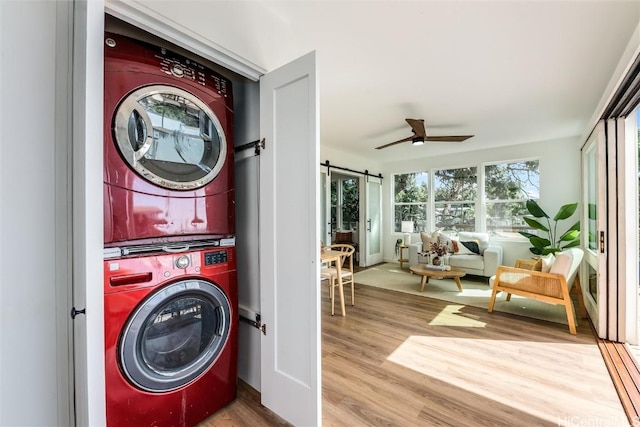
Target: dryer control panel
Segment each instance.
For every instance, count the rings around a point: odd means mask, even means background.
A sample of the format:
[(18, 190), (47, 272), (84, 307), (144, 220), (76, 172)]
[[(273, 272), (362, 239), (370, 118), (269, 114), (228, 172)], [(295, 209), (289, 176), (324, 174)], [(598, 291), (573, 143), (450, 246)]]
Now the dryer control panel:
[[(128, 37), (124, 35), (105, 32), (106, 56), (111, 57), (132, 60), (140, 64), (146, 63), (148, 66), (159, 67), (163, 73), (179, 79), (185, 79), (214, 91), (226, 98), (232, 96), (231, 81), (204, 64), (162, 47)], [(142, 68), (140, 72), (146, 72)]]

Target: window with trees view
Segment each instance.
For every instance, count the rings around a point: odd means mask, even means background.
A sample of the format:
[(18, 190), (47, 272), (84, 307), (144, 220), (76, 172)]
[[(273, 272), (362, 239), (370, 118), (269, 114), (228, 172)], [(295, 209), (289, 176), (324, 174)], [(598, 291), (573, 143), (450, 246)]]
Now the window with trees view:
[(447, 231), (471, 231), (475, 230), (476, 207), (478, 179), (476, 167), (468, 167), (455, 169), (439, 170), (434, 171), (434, 197), (435, 227)]
[(485, 166), (485, 193), (486, 205), (485, 226), (487, 231), (502, 232), (515, 232), (531, 228), (522, 219), (528, 212), (525, 205), (527, 199), (539, 199), (539, 160), (524, 161), (494, 164)]
[(359, 199), (358, 178), (348, 178), (335, 180), (331, 182), (331, 215), (332, 233), (338, 229), (343, 230), (353, 230), (357, 229), (359, 218)]
[(394, 228), (396, 232), (401, 232), (401, 221), (413, 221), (414, 225), (414, 232), (426, 231), (428, 216), (427, 218), (428, 189), (427, 185), (428, 181), (428, 173), (424, 172), (400, 174), (394, 176)]
[(414, 232), (441, 229), (449, 232), (466, 231), (485, 231), (500, 234), (505, 237), (514, 236), (519, 237), (518, 231), (530, 229), (522, 218), (528, 213), (526, 209), (526, 200), (530, 199), (539, 200), (539, 160), (523, 160), (497, 163), (471, 167), (433, 170), (430, 183), (428, 172), (420, 172), (394, 175), (394, 232), (401, 232), (401, 221), (414, 221)]

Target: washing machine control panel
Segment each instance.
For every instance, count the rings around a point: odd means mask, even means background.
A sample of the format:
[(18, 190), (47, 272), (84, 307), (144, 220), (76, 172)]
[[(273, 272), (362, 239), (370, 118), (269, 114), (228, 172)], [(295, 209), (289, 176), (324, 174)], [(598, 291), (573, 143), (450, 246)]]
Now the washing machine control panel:
[(204, 254), (204, 262), (205, 266), (227, 263), (227, 250), (222, 251), (218, 251), (206, 252)]
[(165, 49), (161, 49), (159, 53), (155, 56), (160, 62), (160, 67), (163, 72), (178, 78), (185, 78), (192, 81), (215, 90), (223, 96), (227, 96), (230, 85), (226, 79), (214, 73), (195, 61), (169, 54)]

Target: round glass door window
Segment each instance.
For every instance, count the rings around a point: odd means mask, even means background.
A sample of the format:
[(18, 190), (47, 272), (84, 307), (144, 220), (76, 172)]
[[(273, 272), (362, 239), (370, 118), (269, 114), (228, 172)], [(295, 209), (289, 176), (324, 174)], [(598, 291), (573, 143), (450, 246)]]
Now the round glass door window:
[(221, 290), (208, 282), (197, 280), (189, 280), (175, 283), (155, 293), (140, 306), (126, 324), (120, 342), (119, 357), (124, 374), (132, 384), (141, 389), (152, 392), (164, 392), (177, 389), (193, 381), (213, 364), (224, 347), (229, 333), (231, 310), (229, 301)]
[(125, 161), (141, 176), (152, 183), (164, 188), (179, 190), (190, 190), (202, 187), (214, 179), (224, 164), (227, 149), (225, 136), (218, 119), (207, 105), (195, 96), (179, 88), (161, 85), (153, 85), (138, 89), (127, 96), (117, 109), (114, 121), (114, 137), (118, 148)]

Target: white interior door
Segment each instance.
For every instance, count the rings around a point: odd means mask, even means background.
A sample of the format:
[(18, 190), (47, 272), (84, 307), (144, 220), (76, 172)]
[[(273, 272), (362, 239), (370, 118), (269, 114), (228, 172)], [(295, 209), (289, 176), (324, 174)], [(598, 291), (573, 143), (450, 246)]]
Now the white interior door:
[(607, 232), (606, 167), (604, 123), (600, 122), (596, 128), (582, 150), (582, 170), (583, 178), (582, 201), (582, 242), (585, 258), (580, 275), (585, 305), (599, 336), (603, 338), (607, 338), (607, 257), (606, 244)]
[(313, 52), (262, 77), (260, 84), (261, 136), (265, 138), (266, 148), (260, 154), (260, 216), (259, 239), (260, 251), (261, 313), (267, 332), (262, 336), (261, 385), (262, 404), (295, 425), (321, 425), (320, 312), (319, 271), (319, 155), (318, 118), (315, 53)]
[(381, 233), (381, 222), (382, 200), (381, 193), (382, 189), (380, 178), (368, 176), (367, 179), (365, 195), (366, 201), (366, 221), (365, 230), (366, 234), (365, 245), (366, 245), (365, 252), (366, 256), (365, 261), (366, 266), (374, 265), (383, 261), (383, 249)]

